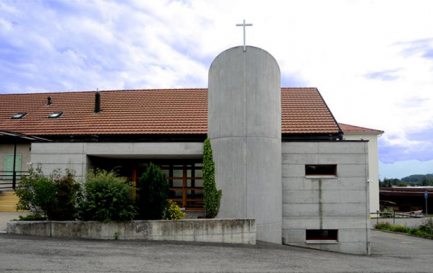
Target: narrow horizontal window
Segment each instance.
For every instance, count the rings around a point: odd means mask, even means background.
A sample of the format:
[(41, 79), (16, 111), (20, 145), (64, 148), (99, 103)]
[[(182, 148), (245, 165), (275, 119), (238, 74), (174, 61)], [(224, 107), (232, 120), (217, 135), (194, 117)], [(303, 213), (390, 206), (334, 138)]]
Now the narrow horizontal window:
[(324, 175), (329, 175), (336, 176), (337, 174), (337, 165), (335, 164), (317, 164), (315, 165), (311, 164), (309, 165), (305, 165), (305, 175), (308, 176), (314, 176), (319, 175), (317, 176)]
[(24, 112), (19, 112), (11, 116), (11, 119), (21, 119), (28, 113)]
[(306, 240), (309, 241), (338, 241), (338, 230), (336, 229), (312, 229), (310, 230), (306, 230)]
[(54, 113), (50, 113), (48, 116), (48, 118), (60, 118), (58, 117), (62, 116), (63, 112), (52, 112)]

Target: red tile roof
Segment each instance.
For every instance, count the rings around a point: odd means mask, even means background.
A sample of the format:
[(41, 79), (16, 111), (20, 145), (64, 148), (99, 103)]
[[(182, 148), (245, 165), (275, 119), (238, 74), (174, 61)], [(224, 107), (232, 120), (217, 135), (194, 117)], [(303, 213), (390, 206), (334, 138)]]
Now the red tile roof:
[[(0, 131), (11, 131), (36, 136), (59, 135), (151, 134), (207, 134), (207, 89), (148, 89), (146, 90), (124, 90), (100, 91), (102, 112), (94, 113), (95, 92), (68, 92), (46, 93), (16, 94), (0, 94)], [(339, 132), (339, 128), (330, 111), (316, 88), (282, 88), (282, 132), (288, 134), (334, 134)], [(19, 112), (28, 112), (23, 119), (11, 119), (12, 115)], [(60, 118), (48, 118), (48, 114), (59, 111), (64, 112)], [(47, 106), (47, 97), (51, 97), (52, 104)]]
[(368, 134), (379, 135), (384, 133), (384, 131), (362, 127), (352, 125), (341, 123), (339, 123), (339, 125), (342, 130), (344, 134)]

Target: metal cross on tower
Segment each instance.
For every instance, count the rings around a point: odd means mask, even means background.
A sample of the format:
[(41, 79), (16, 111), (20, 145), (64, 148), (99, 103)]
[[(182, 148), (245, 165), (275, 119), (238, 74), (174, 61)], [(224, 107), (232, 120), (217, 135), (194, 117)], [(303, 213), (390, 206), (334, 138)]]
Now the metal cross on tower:
[(253, 26), (253, 24), (248, 23), (248, 25), (245, 21), (245, 19), (244, 19), (242, 24), (236, 24), (236, 26), (242, 26), (243, 28), (243, 50), (245, 53), (246, 49), (246, 27), (249, 26)]

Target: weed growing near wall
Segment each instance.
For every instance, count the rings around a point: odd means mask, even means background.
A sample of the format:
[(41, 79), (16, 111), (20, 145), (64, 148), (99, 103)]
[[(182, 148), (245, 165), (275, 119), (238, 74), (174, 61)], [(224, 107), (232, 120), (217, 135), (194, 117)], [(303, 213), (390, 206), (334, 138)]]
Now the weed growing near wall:
[(423, 238), (432, 239), (433, 239), (433, 223), (431, 217), (425, 224), (418, 226), (420, 227), (413, 228), (402, 225), (386, 223), (380, 223), (375, 226), (376, 229), (394, 232), (406, 233), (407, 234)]

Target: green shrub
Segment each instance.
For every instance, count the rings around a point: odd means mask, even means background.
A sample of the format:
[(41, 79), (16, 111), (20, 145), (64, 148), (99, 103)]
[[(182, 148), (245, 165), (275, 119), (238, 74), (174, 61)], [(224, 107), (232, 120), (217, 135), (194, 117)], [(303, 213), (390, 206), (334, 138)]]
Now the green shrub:
[(398, 232), (405, 233), (409, 231), (409, 228), (403, 225), (392, 225), (390, 230), (394, 232)]
[(18, 220), (21, 221), (34, 221), (47, 220), (47, 217), (42, 215), (38, 213), (31, 213), (33, 214), (26, 215), (24, 216), (20, 215)]
[(381, 222), (375, 225), (376, 230), (377, 229), (382, 230), (390, 230), (391, 224), (390, 224), (386, 222)]
[(404, 233), (423, 238), (433, 239), (433, 234), (430, 228), (431, 227), (428, 227), (429, 223), (427, 223), (416, 228), (412, 228), (404, 226), (405, 225), (400, 225), (385, 223), (379, 223), (374, 227), (377, 229), (381, 230), (385, 230), (395, 232), (399, 232)]
[(58, 171), (53, 171), (52, 178), (54, 183), (56, 187), (56, 195), (55, 202), (48, 217), (51, 220), (74, 220), (77, 216), (77, 199), (80, 193), (81, 188), (79, 183), (74, 179), (74, 173), (70, 170), (66, 168), (66, 174), (62, 176)]
[(146, 170), (140, 178), (137, 193), (137, 206), (139, 214), (140, 219), (162, 219), (167, 206), (167, 200), (168, 196), (169, 186), (167, 179), (165, 175), (160, 168), (152, 163), (150, 163)]
[(174, 201), (170, 200), (166, 201), (168, 202), (166, 210), (164, 219), (169, 220), (179, 220), (185, 217), (185, 214), (178, 205)]
[(125, 178), (118, 177), (115, 173), (102, 170), (97, 170), (95, 174), (91, 173), (88, 174), (87, 179), (84, 185), (84, 192), (79, 205), (80, 217), (83, 220), (110, 221), (123, 221), (133, 219), (136, 214), (136, 212), (131, 195), (131, 187)]
[(35, 215), (33, 216), (44, 215), (50, 220), (71, 220), (75, 219), (76, 213), (76, 208), (77, 196), (80, 191), (80, 185), (74, 180), (74, 175), (70, 170), (66, 170), (66, 175), (62, 176), (59, 170), (55, 170), (49, 177), (44, 176), (40, 169), (35, 170), (31, 169), (29, 172), (29, 176), (23, 178), (16, 191), (16, 193), (19, 198), (17, 208), (21, 210), (31, 210)]
[(17, 209), (22, 210), (30, 210), (35, 213), (42, 214), (47, 216), (51, 215), (51, 212), (55, 202), (56, 196), (56, 187), (51, 178), (45, 177), (40, 169), (30, 169), (29, 176), (23, 177), (16, 191), (19, 201), (17, 205)]
[(215, 165), (213, 160), (212, 149), (211, 144), (209, 139), (206, 139), (204, 143), (203, 162), (203, 171), (204, 193), (204, 204), (206, 216), (208, 218), (213, 218), (217, 216), (219, 210), (221, 197), (222, 195), (222, 190), (217, 190), (215, 180)]

